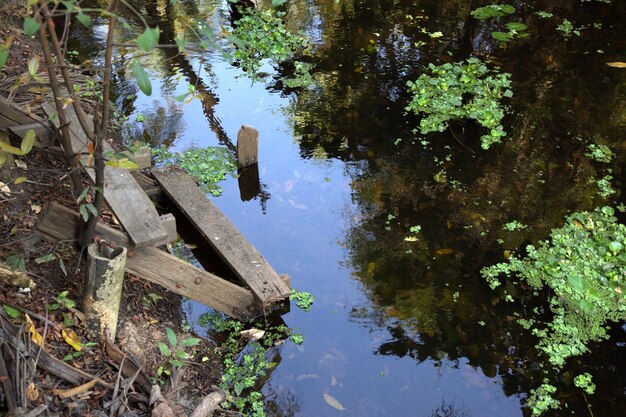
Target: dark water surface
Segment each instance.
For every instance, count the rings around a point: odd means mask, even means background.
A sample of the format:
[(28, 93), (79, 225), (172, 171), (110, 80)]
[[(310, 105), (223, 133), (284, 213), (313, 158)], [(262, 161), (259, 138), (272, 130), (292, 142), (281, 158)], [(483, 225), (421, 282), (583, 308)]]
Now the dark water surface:
[[(280, 362), (263, 388), (271, 416), (522, 416), (524, 399), (544, 379), (534, 339), (515, 322), (515, 314), (523, 314), (535, 305), (506, 302), (480, 278), (480, 268), (502, 260), (506, 252), (546, 237), (567, 212), (592, 208), (603, 203), (591, 178), (607, 174), (607, 168), (584, 157), (590, 139), (612, 146), (618, 160), (610, 166), (619, 198), (626, 127), (626, 70), (609, 67), (605, 62), (626, 61), (626, 8), (621, 0), (606, 4), (573, 0), (524, 2), (510, 1), (518, 10), (508, 21), (526, 22), (530, 36), (501, 47), (490, 36), (498, 22), (478, 22), (468, 12), (485, 3), (462, 0), (396, 1), (293, 0), (286, 2), (288, 24), (311, 35), (315, 47), (309, 58), (318, 86), (289, 92), (280, 82), (252, 83), (218, 54), (184, 57), (162, 50), (144, 63), (152, 68), (154, 95), (145, 98), (132, 83), (119, 79), (120, 98), (136, 92), (136, 99), (120, 99), (133, 125), (139, 112), (147, 119), (137, 127), (145, 137), (180, 151), (192, 146), (232, 145), (241, 124), (254, 125), (260, 132), (259, 172), (263, 191), (254, 200), (241, 201), (237, 178), (223, 182), (224, 194), (213, 200), (280, 273), (289, 273), (294, 288), (315, 294), (314, 309), (307, 314), (295, 308), (284, 317), (287, 324), (302, 331), (306, 341), (299, 347), (289, 343), (281, 346)], [(404, 114), (406, 82), (418, 77), (429, 63), (461, 61), (472, 55), (492, 57), (514, 80), (511, 114), (505, 119), (506, 143), (481, 151), (478, 139), (483, 133), (476, 126), (457, 124), (444, 133), (428, 135), (434, 146), (424, 149), (411, 131), (420, 120)], [(593, 373), (599, 392), (588, 398), (595, 416), (622, 416), (626, 381), (624, 331), (616, 326), (611, 341), (593, 346), (593, 353), (566, 366), (559, 396), (570, 405), (558, 415), (591, 415), (580, 390), (573, 387), (572, 376), (587, 371)], [(162, 42), (172, 42), (184, 18), (200, 15), (216, 28), (229, 25), (228, 7), (207, 2), (186, 2), (175, 8), (164, 1), (140, 3), (163, 32)], [(168, 97), (185, 92), (189, 83), (196, 84), (204, 97), (182, 106)], [(555, 27), (567, 18), (581, 31), (567, 39)], [(520, 232), (506, 232), (501, 227), (514, 219), (529, 226)], [(188, 304), (190, 320), (207, 310), (204, 306)], [(542, 19), (536, 11), (553, 12), (553, 18)], [(418, 235), (408, 229), (420, 225)]]

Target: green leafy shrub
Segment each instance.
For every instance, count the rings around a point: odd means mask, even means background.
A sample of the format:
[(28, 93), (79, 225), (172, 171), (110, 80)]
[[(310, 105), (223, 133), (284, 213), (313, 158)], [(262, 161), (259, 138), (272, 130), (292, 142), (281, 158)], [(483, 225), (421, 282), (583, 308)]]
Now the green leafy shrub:
[(429, 65), (430, 74), (423, 74), (415, 81), (411, 81), (407, 83), (412, 98), (406, 108), (408, 112), (424, 116), (420, 122), (420, 132), (424, 134), (436, 131), (442, 132), (447, 128), (450, 121), (472, 119), (488, 129), (488, 133), (481, 137), (481, 145), (483, 149), (487, 149), (506, 135), (501, 121), (505, 114), (506, 108), (500, 101), (505, 97), (510, 97), (514, 94), (509, 88), (511, 84), (510, 73), (497, 73), (497, 67), (492, 71), (480, 60), (476, 58), (471, 58), (464, 62), (451, 64), (447, 63), (439, 66)]
[(272, 9), (267, 10), (247, 9), (242, 18), (237, 21), (232, 33), (232, 41), (237, 48), (233, 55), (244, 71), (249, 75), (254, 76), (260, 68), (262, 59), (270, 59), (279, 62), (293, 58), (296, 54), (304, 50), (309, 44), (304, 37), (293, 35), (283, 24), (281, 18), (283, 14)]
[[(626, 277), (626, 226), (618, 222), (611, 207), (606, 206), (591, 212), (578, 212), (567, 217), (565, 225), (552, 231), (549, 241), (539, 242), (537, 246), (528, 245), (526, 257), (511, 256), (506, 262), (482, 269), (482, 274), (494, 289), (500, 284), (500, 277), (514, 275), (536, 290), (550, 289), (549, 305), (552, 315), (552, 321), (543, 321), (535, 317), (521, 322), (539, 338), (538, 348), (545, 353), (550, 364), (556, 369), (561, 369), (569, 357), (588, 353), (588, 343), (608, 338), (607, 323), (626, 320), (626, 297), (622, 290)], [(532, 396), (531, 407), (534, 413), (537, 404), (547, 404), (550, 409), (555, 404), (545, 399), (550, 392), (544, 389), (539, 394)], [(576, 380), (576, 384), (590, 394), (595, 389), (589, 377), (584, 375)]]

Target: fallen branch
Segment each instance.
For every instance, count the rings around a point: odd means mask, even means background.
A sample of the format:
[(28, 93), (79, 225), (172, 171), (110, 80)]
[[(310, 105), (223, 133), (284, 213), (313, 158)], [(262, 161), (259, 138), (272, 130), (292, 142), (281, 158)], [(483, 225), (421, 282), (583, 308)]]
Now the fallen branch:
[[(88, 373), (73, 367), (49, 354), (49, 353), (34, 344), (30, 344), (28, 348), (22, 345), (21, 347), (25, 348), (27, 352), (23, 352), (24, 356), (33, 358), (39, 356), (37, 366), (63, 380), (74, 385), (82, 384), (86, 381), (91, 381), (97, 378), (97, 384), (104, 388), (112, 390), (114, 386)], [(8, 336), (14, 339), (18, 333), (18, 329), (4, 314), (0, 313), (0, 324)]]
[(212, 416), (216, 408), (225, 400), (225, 394), (221, 391), (214, 391), (204, 397), (200, 403), (193, 412), (190, 417), (208, 417)]

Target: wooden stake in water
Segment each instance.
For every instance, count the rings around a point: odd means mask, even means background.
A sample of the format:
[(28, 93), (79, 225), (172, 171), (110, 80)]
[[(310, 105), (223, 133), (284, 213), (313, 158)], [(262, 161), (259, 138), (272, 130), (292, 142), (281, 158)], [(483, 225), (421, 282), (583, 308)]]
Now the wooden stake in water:
[(259, 132), (254, 127), (242, 125), (237, 135), (237, 153), (238, 167), (241, 168), (258, 163), (258, 140)]

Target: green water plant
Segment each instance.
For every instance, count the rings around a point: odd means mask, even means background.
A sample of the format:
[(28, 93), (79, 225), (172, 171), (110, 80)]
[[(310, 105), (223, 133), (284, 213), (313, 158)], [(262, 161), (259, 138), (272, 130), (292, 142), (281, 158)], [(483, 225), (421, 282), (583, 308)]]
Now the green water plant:
[(514, 6), (506, 4), (498, 5), (500, 4), (492, 4), (486, 6), (480, 7), (470, 12), (471, 15), (475, 18), (481, 20), (497, 17), (501, 17), (506, 16), (513, 14), (516, 10)]
[(182, 153), (174, 153), (169, 151), (164, 148), (156, 148), (152, 149), (152, 154), (156, 163), (160, 163), (164, 165), (171, 165), (176, 164), (198, 180), (200, 186), (205, 192), (210, 193), (216, 197), (221, 195), (223, 189), (216, 184), (226, 179), (229, 174), (234, 178), (236, 176), (237, 164), (232, 152), (226, 148), (215, 146), (209, 146), (204, 148), (192, 148), (187, 150)]
[(412, 97), (405, 111), (423, 116), (420, 122), (420, 133), (425, 134), (437, 131), (442, 132), (447, 128), (450, 122), (467, 119), (474, 120), (481, 126), (487, 129), (487, 133), (481, 137), (481, 145), (482, 149), (489, 149), (494, 143), (499, 143), (506, 134), (501, 122), (507, 110), (506, 106), (501, 102), (505, 98), (512, 97), (510, 74), (498, 72), (498, 68), (489, 69), (486, 64), (477, 58), (471, 58), (464, 62), (454, 63), (447, 63), (437, 66), (429, 63), (428, 72), (421, 75), (414, 81), (410, 81), (406, 84)]
[(236, 47), (233, 57), (247, 75), (255, 77), (264, 59), (269, 59), (279, 63), (292, 58), (303, 51), (308, 45), (306, 37), (295, 35), (286, 28), (282, 21), (283, 13), (271, 8), (267, 10), (258, 10), (254, 8), (246, 8), (241, 19), (237, 21), (232, 33), (232, 41)]
[[(265, 417), (264, 397), (256, 388), (262, 378), (266, 376), (269, 369), (273, 368), (277, 364), (271, 361), (272, 349), (288, 340), (299, 345), (304, 341), (302, 335), (285, 325), (264, 325), (260, 323), (254, 323), (245, 326), (241, 321), (227, 318), (219, 312), (216, 311), (199, 316), (198, 324), (226, 337), (218, 350), (223, 357), (224, 367), (220, 387), (226, 394), (226, 400), (220, 405), (225, 409), (235, 409), (243, 415), (257, 417)], [(310, 299), (302, 294), (309, 294), (301, 292), (303, 299)]]
[[(543, 352), (552, 369), (558, 372), (565, 365), (567, 358), (589, 353), (589, 343), (609, 338), (607, 331), (609, 323), (626, 321), (626, 299), (623, 288), (626, 281), (626, 226), (618, 221), (613, 208), (606, 206), (590, 212), (578, 212), (566, 217), (566, 221), (563, 226), (552, 231), (549, 240), (527, 246), (525, 257), (511, 256), (507, 261), (483, 269), (482, 274), (492, 288), (500, 286), (502, 277), (507, 277), (511, 284), (521, 287), (528, 285), (538, 293), (545, 289), (549, 290), (548, 303), (552, 316), (549, 321), (539, 316), (539, 312), (534, 316), (519, 322), (540, 339), (536, 347)], [(545, 399), (546, 395), (554, 393), (543, 386), (537, 389), (529, 402), (534, 413), (541, 409), (554, 408), (554, 403)], [(578, 384), (587, 392), (592, 391), (591, 376), (580, 377)], [(548, 405), (536, 409), (541, 404)]]

